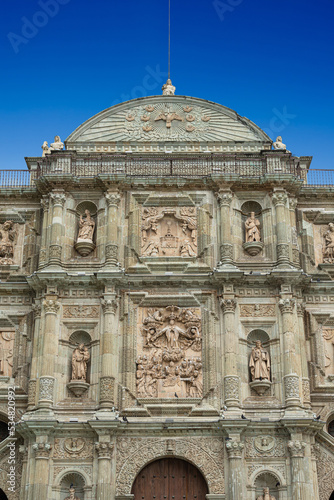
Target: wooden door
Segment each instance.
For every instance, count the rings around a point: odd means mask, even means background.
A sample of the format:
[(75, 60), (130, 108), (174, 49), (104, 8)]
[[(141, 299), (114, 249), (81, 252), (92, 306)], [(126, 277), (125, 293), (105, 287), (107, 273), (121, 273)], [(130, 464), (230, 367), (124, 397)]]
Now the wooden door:
[(134, 500), (205, 500), (208, 489), (204, 478), (198, 469), (188, 462), (179, 459), (169, 458), (165, 458), (153, 462), (147, 465), (138, 475), (133, 485), (132, 492), (134, 495)]

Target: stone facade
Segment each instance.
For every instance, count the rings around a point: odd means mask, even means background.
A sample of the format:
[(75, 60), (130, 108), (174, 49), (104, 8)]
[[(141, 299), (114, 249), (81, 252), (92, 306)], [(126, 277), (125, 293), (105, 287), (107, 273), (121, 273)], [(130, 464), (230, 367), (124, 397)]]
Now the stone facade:
[(334, 417), (334, 214), (334, 198), (330, 189), (310, 187), (306, 181), (311, 157), (295, 157), (284, 149), (271, 150), (272, 142), (255, 124), (222, 106), (198, 99), (168, 95), (144, 98), (110, 108), (84, 123), (65, 142), (66, 148), (43, 152), (43, 158), (27, 158), (32, 183), (23, 187), (2, 187), (0, 206), (0, 421), (9, 422), (13, 412), (8, 398), (15, 385), (16, 457), (15, 493), (9, 489), (8, 479), (11, 435), (0, 443), (0, 486), (10, 500), (65, 499), (72, 483), (79, 500), (130, 499), (135, 476), (150, 462), (168, 456), (190, 461), (204, 476), (209, 490), (208, 499), (256, 500), (267, 486), (275, 500), (329, 500), (334, 488), (334, 439), (327, 430)]

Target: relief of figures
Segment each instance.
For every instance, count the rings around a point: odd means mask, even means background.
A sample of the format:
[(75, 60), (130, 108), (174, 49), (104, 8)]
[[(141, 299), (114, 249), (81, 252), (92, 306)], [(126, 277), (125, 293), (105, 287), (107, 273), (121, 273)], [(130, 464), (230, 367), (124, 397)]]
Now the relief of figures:
[(253, 242), (257, 242), (261, 241), (260, 224), (259, 220), (255, 217), (255, 212), (251, 212), (250, 215), (245, 222), (245, 241), (248, 243)]
[(14, 264), (13, 258), (14, 254), (14, 244), (17, 234), (15, 228), (14, 230), (14, 225), (13, 221), (7, 221), (2, 224), (0, 231), (0, 264), (7, 265)]
[(142, 398), (166, 398), (178, 396), (196, 398), (202, 396), (203, 391), (202, 372), (201, 349), (202, 340), (201, 335), (201, 321), (199, 309), (187, 309), (174, 306), (168, 306), (163, 309), (150, 308), (146, 310), (141, 310), (142, 315), (140, 328), (141, 334), (138, 338), (137, 376), (137, 388), (138, 396)]
[(326, 263), (334, 263), (334, 223), (330, 223), (329, 222), (327, 231), (324, 234), (324, 244), (323, 257), (323, 261)]
[(13, 357), (14, 340), (15, 332), (1, 332), (0, 335), (0, 376), (3, 376), (12, 377)]
[(142, 256), (152, 256), (150, 257), (167, 256), (196, 257), (197, 253), (197, 219), (196, 208), (192, 207), (168, 208), (153, 207), (143, 208), (142, 217)]
[(257, 340), (255, 344), (257, 344), (252, 349), (250, 357), (249, 365), (251, 374), (251, 378), (252, 382), (258, 380), (270, 380), (270, 357), (268, 352), (263, 347), (261, 341)]

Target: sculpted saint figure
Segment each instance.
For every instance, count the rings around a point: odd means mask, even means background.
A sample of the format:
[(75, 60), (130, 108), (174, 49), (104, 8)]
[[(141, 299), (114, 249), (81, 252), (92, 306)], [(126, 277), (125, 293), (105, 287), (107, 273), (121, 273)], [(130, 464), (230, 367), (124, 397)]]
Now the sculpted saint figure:
[(0, 258), (1, 256), (0, 262), (7, 264), (13, 264), (14, 244), (16, 233), (13, 221), (6, 221), (3, 225), (0, 231)]
[(261, 495), (255, 500), (276, 500), (276, 498), (274, 496), (270, 495), (269, 489), (270, 488), (266, 487), (264, 488), (263, 489), (263, 495)]
[(81, 215), (80, 214), (79, 227), (79, 231), (78, 235), (77, 242), (83, 241), (87, 241), (88, 240), (92, 242), (95, 225), (95, 222), (91, 216), (91, 215), (90, 211), (86, 209), (85, 212), (85, 216)]
[(259, 242), (261, 239), (260, 229), (260, 224), (259, 220), (255, 218), (255, 212), (251, 212), (250, 215), (245, 222), (246, 236), (246, 242)]
[(79, 498), (75, 496), (75, 488), (71, 486), (69, 490), (70, 495), (69, 496), (64, 499), (66, 500), (80, 500)]
[(63, 150), (64, 145), (61, 140), (60, 138), (61, 137), (57, 135), (54, 139), (54, 143), (51, 143), (50, 146), (50, 150), (56, 151), (61, 150)]
[(333, 262), (334, 256), (334, 223), (329, 223), (328, 228), (328, 229), (324, 235), (325, 243), (324, 256), (324, 260), (327, 262)]
[(249, 363), (251, 374), (252, 381), (265, 379), (270, 380), (270, 357), (268, 352), (262, 347), (262, 343), (258, 340), (252, 350)]
[(282, 137), (280, 136), (278, 136), (273, 144), (274, 149), (278, 150), (283, 149), (281, 150), (286, 150), (286, 146), (282, 141)]
[(50, 149), (48, 145), (48, 142), (46, 141), (44, 141), (42, 146), (41, 147), (43, 151), (42, 156), (43, 157), (45, 157), (45, 155), (50, 153)]
[(166, 336), (167, 343), (167, 347), (170, 348), (176, 348), (180, 347), (178, 342), (180, 334), (182, 335), (186, 335), (186, 332), (180, 328), (176, 325), (175, 324), (175, 320), (171, 318), (170, 320), (169, 318), (169, 325), (164, 328), (157, 333), (153, 340), (155, 340), (162, 335)]
[(82, 343), (73, 351), (72, 358), (72, 380), (80, 380), (86, 382), (87, 369), (87, 365), (90, 358), (90, 355), (87, 347)]

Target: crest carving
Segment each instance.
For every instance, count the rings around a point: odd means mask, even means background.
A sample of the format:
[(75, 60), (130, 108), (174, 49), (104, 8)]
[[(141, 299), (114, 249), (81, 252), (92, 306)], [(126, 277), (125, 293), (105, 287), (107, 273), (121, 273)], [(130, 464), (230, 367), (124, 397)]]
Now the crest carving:
[(80, 437), (70, 437), (66, 438), (56, 438), (54, 445), (54, 458), (87, 458), (93, 456), (93, 442)]

